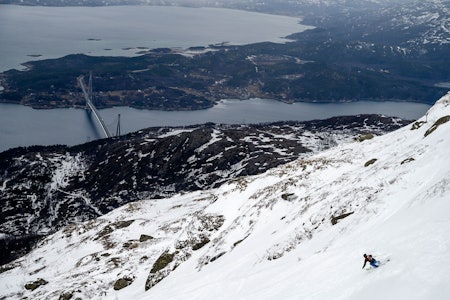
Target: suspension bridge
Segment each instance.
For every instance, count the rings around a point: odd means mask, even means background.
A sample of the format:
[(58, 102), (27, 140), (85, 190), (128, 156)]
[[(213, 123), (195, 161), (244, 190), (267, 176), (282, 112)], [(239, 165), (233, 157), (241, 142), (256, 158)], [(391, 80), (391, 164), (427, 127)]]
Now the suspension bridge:
[[(84, 79), (84, 75), (78, 76), (77, 80), (83, 92), (84, 97), (86, 101), (86, 109), (92, 111), (96, 119), (100, 125), (105, 136), (105, 137), (109, 138), (113, 136), (108, 129), (103, 119), (97, 109), (93, 103), (92, 98), (92, 74), (91, 72), (89, 79), (89, 86), (87, 87)], [(119, 120), (116, 135), (120, 135), (120, 114), (119, 116)]]

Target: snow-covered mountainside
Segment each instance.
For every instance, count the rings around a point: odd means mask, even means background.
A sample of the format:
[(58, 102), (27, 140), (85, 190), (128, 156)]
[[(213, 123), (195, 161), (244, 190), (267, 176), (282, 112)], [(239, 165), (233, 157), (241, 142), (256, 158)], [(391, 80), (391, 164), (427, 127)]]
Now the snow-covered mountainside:
[(18, 148), (0, 154), (0, 201), (3, 209), (0, 215), (0, 233), (7, 234), (6, 238), (0, 237), (0, 265), (22, 254), (35, 240), (51, 233), (70, 223), (84, 221), (98, 217), (128, 202), (149, 198), (164, 198), (183, 191), (191, 191), (216, 187), (227, 180), (241, 176), (260, 174), (272, 168), (312, 153), (366, 136), (377, 135), (397, 129), (408, 122), (397, 118), (372, 115), (360, 115), (305, 122), (285, 122), (255, 125), (229, 125), (209, 124), (179, 128), (150, 128), (123, 137), (98, 141), (74, 147), (65, 146)]
[[(149, 199), (127, 204), (95, 220), (70, 225), (43, 240), (31, 253), (3, 267), (0, 276), (0, 298), (65, 299), (449, 299), (450, 269), (444, 261), (450, 250), (450, 220), (449, 216), (450, 164), (448, 153), (450, 146), (450, 93), (436, 103), (423, 118), (396, 131), (368, 140), (343, 145), (279, 166), (259, 175), (235, 178), (214, 189), (179, 194), (165, 199)], [(363, 268), (363, 252), (372, 254), (383, 263), (378, 269)]]
[(382, 31), (385, 35), (390, 33), (394, 37), (402, 36), (406, 39), (406, 43), (410, 45), (421, 46), (428, 44), (442, 45), (450, 43), (450, 5), (449, 1), (431, 0), (419, 1), (385, 8), (377, 12), (379, 21), (376, 30), (380, 36)]
[(366, 47), (377, 45), (389, 45), (395, 48), (391, 50), (407, 53), (412, 52), (424, 53), (426, 51), (436, 51), (430, 45), (448, 52), (448, 44), (450, 44), (450, 2), (443, 0), (414, 0), (401, 2), (380, 2), (378, 6), (350, 4), (331, 6), (331, 10), (322, 8), (318, 10), (305, 10), (303, 23), (321, 28), (325, 28), (331, 32), (330, 39), (341, 39), (353, 42), (367, 43)]

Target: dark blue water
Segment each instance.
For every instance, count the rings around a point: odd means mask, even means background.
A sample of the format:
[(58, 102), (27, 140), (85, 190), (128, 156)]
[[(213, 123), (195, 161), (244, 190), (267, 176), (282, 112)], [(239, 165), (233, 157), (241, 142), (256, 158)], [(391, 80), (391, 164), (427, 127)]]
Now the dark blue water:
[[(261, 99), (254, 99), (245, 101), (233, 100), (224, 100), (214, 107), (206, 110), (196, 111), (159, 111), (139, 110), (126, 107), (121, 107), (99, 110), (111, 133), (115, 133), (117, 124), (118, 114), (121, 114), (121, 130), (122, 134), (149, 127), (160, 126), (178, 126), (198, 124), (209, 122), (228, 124), (242, 124), (270, 122), (288, 120), (297, 120), (302, 121), (327, 118), (335, 116), (363, 114), (383, 114), (389, 116), (396, 116), (407, 119), (416, 119), (424, 115), (430, 106), (424, 104), (400, 102), (360, 102), (327, 104), (309, 103), (302, 103), (286, 104), (278, 101)], [(17, 146), (64, 144), (73, 145), (104, 137), (102, 132), (93, 116), (82, 109), (63, 109), (37, 110), (24, 106), (9, 104), (0, 104), (0, 151)]]

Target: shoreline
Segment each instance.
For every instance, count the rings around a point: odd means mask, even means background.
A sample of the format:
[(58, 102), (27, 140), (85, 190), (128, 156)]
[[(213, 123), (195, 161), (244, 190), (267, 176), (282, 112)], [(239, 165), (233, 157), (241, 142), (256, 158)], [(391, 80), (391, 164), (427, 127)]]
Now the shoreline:
[[(256, 98), (242, 99), (229, 98), (225, 99), (221, 99), (215, 102), (212, 106), (199, 109), (153, 109), (122, 105), (115, 105), (95, 107), (99, 110), (117, 108), (115, 109), (128, 108), (141, 111), (156, 112), (196, 112), (208, 110), (226, 102), (241, 102), (250, 101), (248, 102), (257, 101), (271, 101), (289, 105), (302, 104), (335, 104), (368, 103), (399, 103), (420, 104), (430, 106), (427, 102), (398, 99), (360, 99), (333, 101), (319, 101), (315, 100), (293, 101), (265, 98)], [(80, 109), (85, 110), (84, 105), (62, 106), (50, 106), (46, 105), (40, 106), (36, 106), (7, 101), (0, 100), (0, 104), (7, 104), (28, 107), (34, 110), (43, 110), (66, 109)], [(1, 93), (1, 86), (0, 91)]]
[[(181, 48), (189, 54), (189, 49), (197, 47), (208, 47), (229, 41), (229, 45), (247, 45), (263, 42), (289, 42), (288, 36), (312, 28), (312, 26), (300, 24), (301, 18), (289, 16), (228, 8), (171, 6), (141, 5), (130, 5), (96, 6), (94, 10), (88, 10), (92, 6), (41, 6), (10, 4), (1, 4), (3, 12), (0, 16), (9, 24), (5, 31), (18, 27), (18, 33), (14, 36), (4, 36), (5, 41), (23, 48), (19, 51), (14, 51), (6, 47), (0, 49), (4, 57), (10, 58), (0, 65), (0, 73), (6, 72), (10, 70), (23, 70), (21, 66), (31, 61), (50, 59), (57, 59), (74, 53), (95, 56), (133, 57), (141, 55), (154, 49), (167, 48)], [(77, 16), (88, 12), (86, 24), (95, 24), (98, 17), (102, 18), (106, 13), (112, 17), (120, 16), (127, 22), (123, 25), (116, 25), (108, 22), (93, 31), (82, 35), (78, 34), (64, 23), (61, 29), (55, 30), (46, 18), (36, 17), (34, 10), (51, 11), (50, 17), (55, 14), (62, 14), (61, 18), (65, 18), (67, 22), (77, 23), (79, 18), (72, 16), (73, 11)], [(29, 44), (36, 44), (34, 40), (37, 36), (30, 36), (27, 27), (36, 26), (43, 31), (50, 30), (57, 34), (51, 39), (46, 39), (38, 44), (47, 45), (57, 39), (68, 46), (62, 47), (53, 47), (52, 51), (38, 47), (30, 51)], [(193, 35), (188, 32), (173, 35), (175, 31), (167, 24), (172, 16), (179, 18), (181, 29), (191, 18), (200, 19), (192, 24), (192, 31), (201, 33)], [(121, 40), (114, 35), (110, 35), (111, 30), (119, 30), (126, 38)], [(139, 28), (138, 24), (150, 28), (155, 27), (168, 27), (163, 31), (159, 31)], [(155, 21), (150, 21), (145, 13), (155, 17)], [(167, 18), (160, 18), (161, 12), (168, 14)], [(240, 30), (234, 30), (235, 23), (239, 23)], [(202, 10), (206, 9), (215, 13), (205, 14)], [(81, 31), (85, 29), (87, 25), (82, 25)], [(205, 27), (212, 27), (211, 30), (204, 30)], [(30, 43), (22, 42), (31, 38)], [(37, 23), (30, 26), (30, 22)], [(242, 32), (249, 32), (245, 36)], [(67, 31), (61, 36), (63, 30)], [(236, 11), (238, 16), (233, 16)], [(219, 25), (213, 25), (217, 21)], [(260, 27), (259, 32), (255, 29)]]

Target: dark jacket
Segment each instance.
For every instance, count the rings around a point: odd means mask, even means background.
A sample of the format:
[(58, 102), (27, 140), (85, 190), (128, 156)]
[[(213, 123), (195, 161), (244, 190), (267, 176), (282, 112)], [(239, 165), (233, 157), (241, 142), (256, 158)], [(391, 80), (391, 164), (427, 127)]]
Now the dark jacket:
[(372, 255), (366, 255), (365, 258), (363, 268), (364, 268), (367, 262), (371, 263), (373, 260), (373, 259)]

